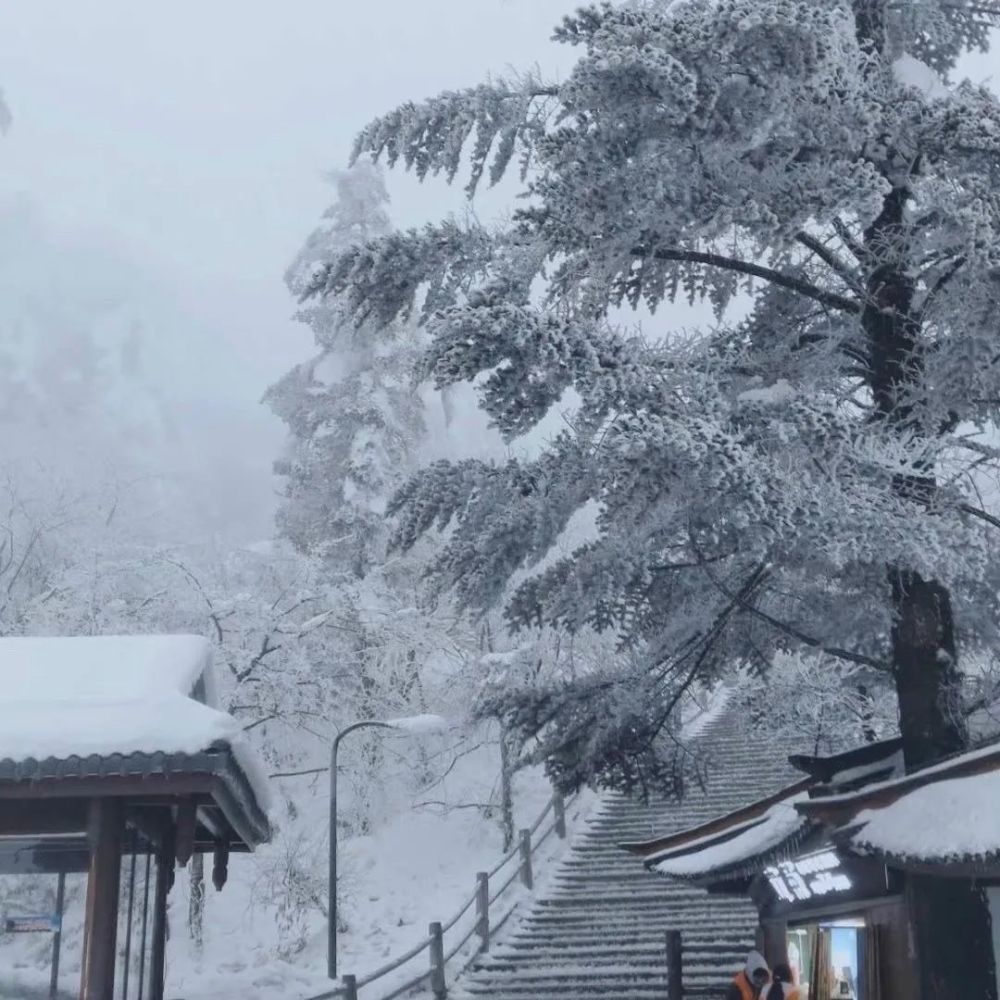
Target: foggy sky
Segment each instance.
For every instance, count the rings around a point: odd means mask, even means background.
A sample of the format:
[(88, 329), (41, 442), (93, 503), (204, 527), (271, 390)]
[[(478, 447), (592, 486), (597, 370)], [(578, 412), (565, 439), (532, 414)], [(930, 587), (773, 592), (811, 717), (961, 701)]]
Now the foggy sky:
[[(0, 6), (0, 82), (14, 116), (14, 128), (0, 143), (0, 200), (19, 194), (30, 196), (54, 233), (79, 247), (92, 246), (143, 274), (151, 311), (164, 315), (156, 327), (158, 364), (188, 423), (179, 427), (210, 473), (219, 455), (242, 456), (265, 514), (275, 485), (268, 470), (284, 435), (280, 424), (257, 402), (266, 387), (311, 350), (308, 332), (290, 320), (294, 308), (280, 280), (285, 266), (332, 197), (321, 174), (345, 163), (354, 135), (369, 119), (403, 102), (482, 81), (488, 74), (540, 65), (546, 74), (564, 76), (574, 53), (549, 41), (551, 29), (577, 0), (181, 0), (157, 5), (127, 0), (5, 0)], [(463, 205), (462, 192), (437, 181), (421, 186), (398, 171), (389, 175), (393, 219), (402, 226), (433, 220)], [(990, 72), (990, 59), (974, 56), (965, 69), (980, 80)], [(481, 210), (487, 215), (504, 204), (495, 194)], [(266, 516), (252, 530), (266, 530)]]
[[(14, 127), (0, 143), (0, 199), (28, 194), (55, 236), (129, 262), (158, 290), (150, 308), (171, 313), (157, 328), (163, 370), (191, 422), (182, 432), (202, 439), (206, 457), (226, 450), (242, 453), (258, 473), (262, 497), (275, 488), (268, 471), (283, 436), (281, 425), (257, 402), (266, 387), (310, 351), (309, 333), (290, 319), (294, 308), (281, 281), (285, 266), (332, 198), (322, 172), (345, 165), (353, 137), (368, 120), (404, 101), (483, 81), (487, 74), (540, 64), (553, 71), (569, 65), (570, 52), (548, 41), (552, 26), (577, 5), (571, 0), (293, 0), (179, 0), (164, 6), (117, 0), (8, 0), (0, 6), (0, 84), (14, 116)], [(462, 193), (439, 182), (422, 186), (399, 172), (389, 176), (393, 218), (403, 226), (437, 218), (462, 205)]]

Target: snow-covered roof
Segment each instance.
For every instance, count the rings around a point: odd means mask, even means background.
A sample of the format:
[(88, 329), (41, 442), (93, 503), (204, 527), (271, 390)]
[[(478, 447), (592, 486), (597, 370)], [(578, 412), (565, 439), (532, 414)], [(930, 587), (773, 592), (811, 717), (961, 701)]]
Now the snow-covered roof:
[(267, 806), (267, 783), (248, 748), (241, 744), (241, 726), (232, 716), (214, 707), (210, 672), (212, 647), (205, 638), (192, 635), (85, 636), (81, 637), (0, 637), (0, 761), (18, 762), (134, 754), (197, 754), (221, 742), (229, 744), (263, 808)]
[[(672, 849), (670, 853), (650, 861), (650, 867), (663, 874), (683, 878), (700, 878), (719, 872), (742, 867), (758, 867), (768, 862), (773, 854), (806, 829), (808, 821), (795, 809), (795, 805), (807, 798), (808, 793), (802, 790), (777, 801), (759, 818), (732, 826), (724, 831), (690, 841)], [(720, 840), (723, 835), (728, 839)]]
[(827, 795), (813, 800), (803, 809), (806, 813), (815, 816), (847, 815), (854, 811), (862, 809), (872, 800), (898, 798), (913, 789), (954, 776), (958, 777), (970, 771), (983, 772), (1000, 767), (1000, 741), (994, 741), (989, 744), (963, 753), (954, 755), (918, 770), (871, 783), (846, 793)]
[(186, 695), (192, 693), (210, 666), (212, 658), (211, 644), (201, 635), (170, 635), (78, 636), (36, 636), (0, 638), (0, 699), (19, 701), (36, 697), (40, 690), (69, 698), (118, 696), (141, 697), (158, 692), (177, 691)]
[(862, 810), (852, 822), (862, 825), (850, 838), (849, 847), (859, 853), (878, 853), (900, 859), (924, 862), (995, 859), (1000, 852), (1000, 770), (937, 781), (914, 789), (883, 808)]

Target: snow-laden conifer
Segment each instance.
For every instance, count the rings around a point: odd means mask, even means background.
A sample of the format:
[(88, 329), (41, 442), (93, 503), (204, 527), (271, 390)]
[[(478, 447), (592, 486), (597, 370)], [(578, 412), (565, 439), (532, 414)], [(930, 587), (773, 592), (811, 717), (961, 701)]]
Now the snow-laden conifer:
[[(288, 447), (275, 468), (286, 477), (285, 499), (278, 516), (281, 530), (301, 552), (318, 556), (350, 578), (361, 578), (384, 549), (384, 505), (412, 467), (414, 447), (423, 430), (423, 408), (413, 378), (418, 345), (413, 325), (402, 321), (370, 322), (357, 330), (337, 301), (317, 301), (304, 306), (298, 316), (313, 332), (319, 353), (293, 369), (267, 391), (266, 400), (290, 428)], [(321, 263), (358, 242), (387, 237), (391, 230), (386, 208), (389, 199), (379, 170), (367, 163), (333, 176), (339, 198), (326, 214), (328, 221), (312, 233), (286, 273), (287, 287), (298, 296), (308, 287)]]
[[(362, 242), (316, 269), (304, 293), (346, 302), (357, 318), (406, 316), (418, 303), (433, 340), (426, 363), (439, 386), (475, 380), (495, 425), (513, 443), (559, 402), (576, 401), (571, 426), (535, 458), (437, 465), (413, 478), (392, 504), (404, 548), (434, 525), (449, 529), (435, 567), (438, 583), (478, 609), (504, 600), (512, 625), (591, 626), (618, 634), (628, 666), (537, 692), (493, 699), (527, 739), (539, 739), (560, 781), (596, 779), (628, 787), (662, 775), (665, 734), (682, 689), (743, 663), (765, 666), (786, 650), (883, 674), (895, 686), (907, 761), (911, 767), (966, 746), (961, 663), (990, 659), (997, 640), (1000, 567), (993, 555), (998, 526), (986, 485), (999, 468), (992, 436), (1000, 400), (1000, 103), (992, 92), (954, 78), (961, 53), (986, 46), (1000, 18), (997, 0), (681, 0), (587, 7), (564, 21), (554, 36), (580, 53), (562, 82), (504, 81), (405, 106), (364, 129), (355, 153), (386, 156), (419, 173), (456, 177), (463, 152), (471, 158), (472, 190), (489, 162), (494, 180), (516, 156), (526, 170), (524, 198), (512, 224), (495, 233), (448, 224)], [(939, 991), (949, 968), (968, 968), (985, 995), (994, 995), (979, 899), (914, 885), (926, 974)], [(594, 538), (507, 591), (507, 583), (548, 553), (574, 514), (590, 504), (598, 510)], [(696, 334), (672, 329), (668, 304), (687, 299), (711, 304), (717, 323)], [(656, 339), (645, 340), (620, 328), (620, 305), (660, 310)], [(952, 927), (937, 926), (937, 910), (950, 913)]]

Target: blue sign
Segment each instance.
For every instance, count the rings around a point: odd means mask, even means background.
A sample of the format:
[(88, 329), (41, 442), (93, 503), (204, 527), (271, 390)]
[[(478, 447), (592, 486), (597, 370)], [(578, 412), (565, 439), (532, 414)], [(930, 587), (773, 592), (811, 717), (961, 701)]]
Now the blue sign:
[(24, 915), (18, 916), (4, 915), (2, 925), (4, 933), (29, 933), (33, 932), (58, 933), (61, 929), (61, 919), (58, 914)]

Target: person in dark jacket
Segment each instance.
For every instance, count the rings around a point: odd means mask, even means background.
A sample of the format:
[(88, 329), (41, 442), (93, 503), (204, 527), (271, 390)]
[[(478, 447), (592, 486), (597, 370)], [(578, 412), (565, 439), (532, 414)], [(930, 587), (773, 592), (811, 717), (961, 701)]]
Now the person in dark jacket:
[(773, 969), (772, 982), (762, 994), (762, 1000), (800, 1000), (801, 994), (794, 982), (794, 977), (790, 965), (783, 963), (776, 963)]
[(762, 955), (756, 951), (751, 951), (744, 966), (727, 989), (725, 1000), (759, 1000), (762, 992), (769, 982), (770, 978), (770, 972), (766, 962)]

